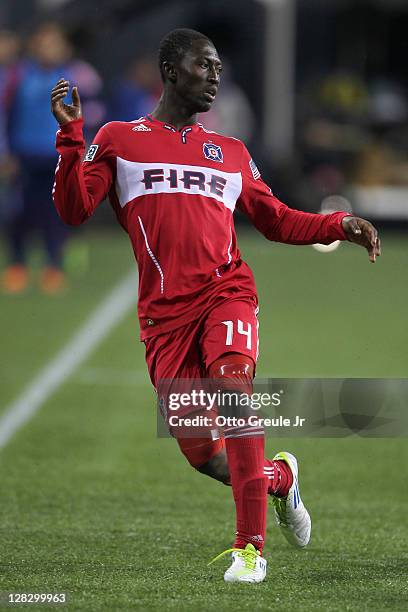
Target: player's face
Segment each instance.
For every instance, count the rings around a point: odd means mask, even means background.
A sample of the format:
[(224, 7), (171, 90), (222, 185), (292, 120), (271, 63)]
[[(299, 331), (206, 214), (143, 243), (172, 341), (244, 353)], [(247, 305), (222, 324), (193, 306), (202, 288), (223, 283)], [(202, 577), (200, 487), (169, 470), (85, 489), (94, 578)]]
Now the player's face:
[(191, 50), (187, 52), (180, 63), (177, 68), (177, 80), (176, 84), (177, 92), (187, 106), (191, 113), (199, 113), (209, 111), (215, 99), (219, 87), (222, 65), (215, 47), (205, 41), (196, 41)]

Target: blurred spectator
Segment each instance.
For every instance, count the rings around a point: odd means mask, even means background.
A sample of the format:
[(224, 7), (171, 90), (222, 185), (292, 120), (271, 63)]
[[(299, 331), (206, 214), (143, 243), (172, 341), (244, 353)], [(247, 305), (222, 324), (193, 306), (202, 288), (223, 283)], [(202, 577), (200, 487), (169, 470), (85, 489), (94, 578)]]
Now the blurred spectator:
[(154, 59), (149, 56), (145, 56), (132, 61), (120, 79), (113, 83), (111, 97), (109, 119), (123, 121), (131, 121), (141, 117), (152, 111), (159, 99), (161, 91), (161, 82), (158, 68)]
[(18, 73), (17, 64), (20, 42), (16, 34), (10, 31), (4, 30), (0, 32), (0, 220), (2, 224), (7, 223), (13, 209), (16, 210), (21, 203), (19, 188), (16, 178), (18, 169), (17, 162), (10, 153), (8, 137), (8, 120), (11, 94), (14, 89)]
[(64, 76), (74, 84), (78, 85), (83, 99), (84, 111), (88, 129), (96, 127), (102, 121), (103, 109), (96, 98), (101, 88), (101, 78), (89, 64), (73, 58), (73, 50), (66, 36), (57, 24), (49, 23), (40, 26), (29, 39), (28, 47), (29, 55), (19, 63), (10, 98), (9, 121), (9, 146), (19, 163), (23, 204), (21, 210), (17, 207), (6, 229), (10, 251), (10, 264), (3, 276), (3, 289), (11, 294), (25, 290), (29, 279), (26, 256), (26, 246), (29, 235), (34, 228), (40, 232), (46, 250), (47, 264), (40, 278), (41, 289), (47, 293), (56, 293), (64, 288), (65, 280), (62, 268), (63, 247), (67, 231), (57, 215), (51, 200), (51, 193), (56, 162), (55, 144), (55, 134), (58, 127), (50, 111), (50, 90), (60, 77)]

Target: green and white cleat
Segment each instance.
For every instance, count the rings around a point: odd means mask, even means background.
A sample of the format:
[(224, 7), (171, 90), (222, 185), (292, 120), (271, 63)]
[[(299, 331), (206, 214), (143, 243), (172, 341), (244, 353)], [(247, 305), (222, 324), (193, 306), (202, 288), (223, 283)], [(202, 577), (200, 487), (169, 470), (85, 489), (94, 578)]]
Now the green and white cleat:
[(289, 452), (284, 451), (276, 454), (273, 460), (285, 461), (289, 466), (293, 475), (293, 482), (286, 498), (279, 498), (271, 495), (274, 508), (275, 520), (282, 533), (289, 543), (296, 547), (302, 548), (306, 546), (309, 542), (311, 534), (311, 518), (300, 497), (298, 478), (298, 466), (296, 458)]
[(225, 551), (213, 559), (208, 566), (228, 553), (232, 553), (232, 564), (226, 571), (224, 575), (224, 581), (229, 582), (256, 583), (262, 582), (266, 576), (267, 561), (255, 547), (251, 544), (247, 544), (245, 549), (232, 548)]

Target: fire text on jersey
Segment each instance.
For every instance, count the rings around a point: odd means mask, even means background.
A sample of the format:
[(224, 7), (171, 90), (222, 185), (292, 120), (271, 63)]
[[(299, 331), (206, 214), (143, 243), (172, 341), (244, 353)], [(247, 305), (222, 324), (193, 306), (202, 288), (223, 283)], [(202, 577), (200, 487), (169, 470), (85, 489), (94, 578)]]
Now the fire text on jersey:
[(165, 193), (169, 194), (180, 193), (208, 198), (213, 198), (221, 202), (232, 211), (241, 192), (242, 186), (242, 177), (240, 172), (226, 172), (209, 167), (177, 164), (142, 162), (135, 162), (117, 157), (117, 191), (120, 203), (122, 207), (134, 199), (140, 197), (153, 194)]

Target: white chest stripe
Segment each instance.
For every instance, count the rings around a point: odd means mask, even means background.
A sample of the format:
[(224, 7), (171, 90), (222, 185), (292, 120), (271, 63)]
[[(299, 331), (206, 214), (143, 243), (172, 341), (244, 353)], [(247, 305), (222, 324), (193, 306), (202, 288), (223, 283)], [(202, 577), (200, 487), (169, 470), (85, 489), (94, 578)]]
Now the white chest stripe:
[(171, 164), (159, 162), (155, 163), (133, 162), (117, 157), (117, 169), (116, 190), (121, 207), (123, 207), (135, 198), (151, 194), (170, 193), (180, 193), (211, 198), (223, 203), (232, 213), (242, 189), (242, 177), (240, 172), (230, 173), (202, 166)]

